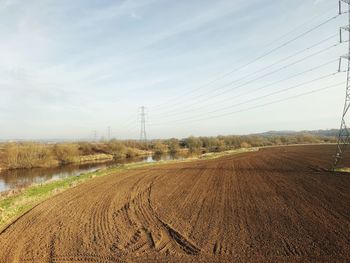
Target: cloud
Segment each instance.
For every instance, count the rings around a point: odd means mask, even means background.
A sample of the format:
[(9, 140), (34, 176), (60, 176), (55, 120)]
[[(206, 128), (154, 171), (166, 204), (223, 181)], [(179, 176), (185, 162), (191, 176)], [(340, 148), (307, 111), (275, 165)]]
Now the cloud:
[[(59, 132), (65, 131), (73, 121), (94, 123), (123, 122), (141, 103), (151, 106), (178, 96), (205, 83), (236, 65), (240, 59), (245, 61), (262, 51), (262, 46), (267, 39), (279, 35), (282, 31), (299, 23), (300, 17), (307, 18), (315, 8), (313, 0), (307, 3), (300, 2), (277, 3), (270, 0), (262, 1), (225, 0), (215, 1), (206, 0), (180, 1), (147, 0), (133, 1), (101, 0), (97, 1), (43, 0), (28, 1), (8, 0), (0, 0), (0, 106), (11, 111), (2, 112), (2, 120), (17, 118), (18, 126), (30, 118), (43, 119), (43, 125), (50, 126), (57, 122), (65, 124)], [(215, 88), (220, 85), (213, 85), (182, 99), (189, 109), (193, 100), (198, 94), (216, 93)], [(328, 29), (312, 38), (300, 42), (300, 46), (310, 45), (310, 41), (317, 41), (329, 32)], [(268, 62), (277, 60), (279, 54), (273, 54)], [(301, 10), (296, 19), (292, 15), (296, 9)], [(186, 131), (179, 129), (179, 134), (183, 134), (193, 127), (189, 125)], [(264, 61), (257, 66), (264, 66), (268, 61)], [(263, 113), (259, 113), (257, 118), (264, 118)], [(37, 130), (26, 131), (35, 135)], [(318, 9), (324, 9), (324, 5), (318, 5)], [(289, 53), (287, 48), (283, 54)]]

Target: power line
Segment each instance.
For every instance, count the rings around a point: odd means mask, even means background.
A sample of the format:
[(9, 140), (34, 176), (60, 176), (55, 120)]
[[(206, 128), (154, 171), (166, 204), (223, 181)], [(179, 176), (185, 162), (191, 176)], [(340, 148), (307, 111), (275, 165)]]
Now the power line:
[[(212, 119), (214, 119), (239, 113), (247, 111), (254, 109), (263, 107), (281, 102), (300, 97), (315, 93), (329, 89), (337, 87), (341, 85), (344, 85), (345, 82), (341, 82), (336, 84), (317, 89), (311, 90), (311, 91), (295, 95), (280, 99), (270, 102), (262, 104), (235, 111), (222, 114), (214, 116), (207, 117), (196, 119), (192, 119), (182, 120), (181, 122), (173, 121), (170, 123), (172, 124), (176, 122), (177, 124), (181, 123), (185, 123), (188, 121), (194, 122), (207, 120)], [(152, 124), (152, 126), (162, 126), (162, 124)]]
[[(236, 107), (242, 105), (264, 98), (281, 93), (287, 91), (301, 87), (311, 83), (331, 77), (337, 74), (339, 72), (335, 72), (335, 73), (328, 74), (323, 76), (294, 85), (290, 87), (279, 90), (263, 95), (257, 97), (238, 103), (207, 112), (202, 113), (201, 115), (205, 114), (206, 115), (218, 112)], [(181, 121), (182, 119), (178, 120), (174, 120), (177, 121)], [(192, 117), (190, 118), (196, 118), (194, 117), (196, 116)], [(189, 118), (185, 118), (185, 120), (187, 119)]]
[(169, 102), (171, 103), (172, 102), (177, 99), (192, 93), (203, 88), (208, 86), (224, 78), (225, 78), (235, 72), (239, 71), (244, 68), (266, 57), (276, 51), (303, 37), (308, 34), (316, 30), (340, 16), (342, 14), (338, 14), (335, 16), (333, 16), (327, 19), (321, 23), (304, 32), (289, 40), (259, 56), (244, 64), (230, 71), (225, 73), (209, 82), (181, 95), (166, 102), (152, 107), (153, 109), (158, 108), (162, 105), (164, 105), (168, 106)]
[(298, 30), (308, 24), (312, 21), (324, 15), (332, 12), (334, 15), (334, 11), (332, 10), (326, 10), (328, 11), (321, 13), (323, 14), (317, 14), (312, 17), (308, 20), (292, 29), (276, 39), (268, 43), (267, 45), (270, 45), (288, 36), (292, 33)]
[[(228, 93), (228, 92), (241, 88), (258, 80), (260, 80), (283, 70), (311, 58), (323, 53), (339, 45), (341, 43), (337, 43), (327, 47), (295, 61), (291, 63), (285, 65), (274, 70), (259, 76), (243, 83), (236, 86), (231, 87), (231, 85), (236, 83), (236, 81), (233, 81), (218, 88), (215, 90), (218, 90), (230, 87), (230, 88), (224, 90), (218, 94), (210, 95), (210, 97), (198, 100), (200, 98), (208, 94), (202, 94), (201, 96), (197, 96), (195, 100), (190, 102), (191, 106), (199, 104), (209, 100), (213, 100), (215, 98)], [(180, 107), (175, 107), (178, 108)]]
[(218, 104), (220, 104), (227, 101), (232, 101), (232, 99), (236, 99), (243, 96), (253, 92), (261, 90), (272, 86), (276, 84), (284, 82), (284, 81), (292, 79), (298, 77), (316, 70), (331, 64), (339, 60), (335, 59), (328, 62), (312, 68), (306, 70), (278, 80), (256, 88), (245, 92), (242, 92), (233, 96), (224, 98), (223, 100), (218, 101), (208, 104), (200, 106), (195, 108), (187, 109), (183, 111), (178, 111), (171, 114), (171, 113), (165, 114), (167, 115), (162, 115), (157, 118), (161, 118), (180, 115), (195, 111), (196, 110), (202, 109), (210, 106), (214, 106)]
[[(339, 43), (327, 47), (312, 54), (267, 73), (239, 84), (239, 81), (266, 70), (278, 64), (324, 43), (337, 35), (338, 34), (334, 34), (325, 39), (275, 62), (266, 67), (258, 70), (234, 81), (217, 88), (217, 90), (224, 89), (219, 93), (214, 95), (212, 90), (200, 95), (195, 102), (191, 101), (191, 106), (195, 104), (201, 103), (223, 95), (235, 89), (238, 89), (251, 83), (276, 73), (298, 63), (327, 51), (339, 45)], [(226, 107), (222, 107), (206, 113), (201, 114), (200, 116), (195, 116), (170, 122), (171, 124), (176, 123), (183, 123), (187, 121), (193, 122), (217, 118), (262, 107), (276, 103), (307, 95), (336, 87), (344, 83), (337, 83), (337, 84), (291, 96), (281, 99), (257, 105), (236, 111), (223, 113), (212, 116), (207, 116), (209, 114), (217, 113), (239, 106), (244, 105), (253, 101), (268, 97), (314, 82), (336, 75), (333, 73), (280, 90), (276, 91), (238, 103)], [(344, 12), (340, 12), (339, 14), (328, 19), (319, 24), (274, 48), (237, 68), (225, 73), (211, 81), (185, 93), (171, 100), (173, 104), (176, 100), (181, 99), (186, 95), (194, 93), (220, 80), (225, 78), (234, 73), (268, 56), (274, 52), (284, 47), (293, 42), (314, 31), (340, 16)], [(334, 62), (335, 60), (326, 63), (305, 71), (271, 83), (239, 95), (237, 96), (241, 96), (254, 91), (262, 89), (275, 84), (298, 76)], [(146, 139), (145, 116), (145, 111), (144, 107), (141, 107), (141, 123), (140, 140)], [(165, 106), (168, 110), (171, 103), (164, 102), (164, 103), (157, 105), (153, 108), (162, 108), (163, 104), (167, 104)], [(199, 99), (207, 95), (210, 95), (210, 97)], [(238, 86), (230, 87), (237, 82)], [(164, 116), (171, 116), (169, 113)], [(178, 103), (175, 108), (179, 108)], [(182, 113), (188, 112), (188, 109)], [(346, 2), (349, 0), (341, 0)], [(350, 23), (350, 16), (349, 18), (349, 25)], [(350, 46), (349, 48), (349, 55), (350, 53)], [(348, 76), (348, 83), (349, 81), (349, 74)], [(202, 117), (203, 114), (207, 115)], [(206, 108), (208, 105), (204, 105)], [(179, 114), (173, 114), (172, 116)]]
[(339, 34), (334, 34), (308, 47), (298, 51), (292, 54), (277, 61), (263, 68), (245, 76), (246, 77), (250, 76), (251, 74), (255, 74), (270, 68), (288, 59), (290, 59), (309, 50), (322, 44), (338, 35)]

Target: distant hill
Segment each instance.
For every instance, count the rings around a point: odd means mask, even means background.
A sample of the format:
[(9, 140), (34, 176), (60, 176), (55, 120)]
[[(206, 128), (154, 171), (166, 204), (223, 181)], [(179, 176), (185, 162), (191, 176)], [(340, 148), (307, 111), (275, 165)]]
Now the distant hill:
[(252, 134), (252, 135), (269, 136), (280, 136), (304, 134), (310, 134), (319, 136), (336, 137), (338, 136), (339, 130), (337, 129), (330, 129), (326, 130), (313, 130), (309, 131), (305, 130), (301, 131), (269, 131), (261, 133)]

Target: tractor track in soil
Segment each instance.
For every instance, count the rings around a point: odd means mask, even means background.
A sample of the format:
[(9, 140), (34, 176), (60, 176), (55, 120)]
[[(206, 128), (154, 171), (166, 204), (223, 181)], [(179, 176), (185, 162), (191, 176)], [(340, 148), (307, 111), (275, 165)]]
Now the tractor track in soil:
[(0, 233), (0, 262), (350, 262), (350, 174), (327, 171), (335, 151), (335, 145), (314, 145), (265, 148), (259, 151), (240, 155), (227, 156), (215, 159), (140, 168), (93, 179), (57, 195), (39, 204), (16, 219)]

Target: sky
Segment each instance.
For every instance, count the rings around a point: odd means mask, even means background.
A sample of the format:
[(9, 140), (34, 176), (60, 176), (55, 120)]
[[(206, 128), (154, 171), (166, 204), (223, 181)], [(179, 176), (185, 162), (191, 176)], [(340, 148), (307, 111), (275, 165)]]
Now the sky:
[[(0, 139), (93, 139), (95, 132), (98, 138), (107, 138), (109, 126), (113, 137), (119, 139), (137, 139), (140, 135), (140, 106), (146, 106), (146, 128), (148, 138), (162, 138), (195, 136), (257, 133), (271, 130), (305, 130), (338, 128), (343, 107), (346, 76), (344, 72), (337, 73), (339, 56), (346, 54), (348, 42), (339, 43), (339, 27), (346, 24), (347, 13), (337, 17), (338, 7), (337, 1), (317, 0), (274, 1), (270, 0), (137, 0), (0, 0)], [(346, 71), (346, 61), (342, 61), (341, 71)], [(344, 31), (343, 38), (348, 39)]]

